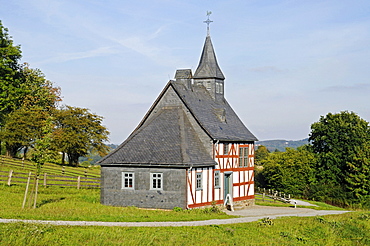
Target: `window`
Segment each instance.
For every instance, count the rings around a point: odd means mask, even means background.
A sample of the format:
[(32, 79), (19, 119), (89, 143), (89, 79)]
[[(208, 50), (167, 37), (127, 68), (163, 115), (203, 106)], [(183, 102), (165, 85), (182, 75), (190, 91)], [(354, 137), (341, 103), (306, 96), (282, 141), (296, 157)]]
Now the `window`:
[(206, 85), (206, 89), (209, 90), (211, 90), (211, 82), (209, 81), (207, 81)]
[(196, 190), (202, 190), (202, 173), (196, 173)]
[(122, 189), (134, 189), (134, 173), (130, 172), (123, 172), (122, 175)]
[(216, 83), (216, 93), (220, 93), (220, 83)]
[(215, 171), (214, 176), (214, 187), (216, 188), (220, 188), (220, 171)]
[(163, 174), (161, 173), (151, 173), (151, 185), (150, 189), (153, 190), (163, 190)]
[(228, 143), (224, 143), (223, 146), (224, 150), (223, 154), (224, 152), (224, 155), (228, 155), (229, 147)]
[(248, 167), (248, 162), (249, 148), (247, 147), (240, 147), (239, 150), (239, 167)]

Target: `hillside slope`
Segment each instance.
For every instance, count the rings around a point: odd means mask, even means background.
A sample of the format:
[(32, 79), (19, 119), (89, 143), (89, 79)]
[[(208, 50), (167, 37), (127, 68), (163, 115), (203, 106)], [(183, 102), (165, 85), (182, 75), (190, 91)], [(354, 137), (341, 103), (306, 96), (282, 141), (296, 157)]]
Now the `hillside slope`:
[(257, 141), (256, 144), (257, 148), (260, 145), (266, 146), (268, 149), (268, 150), (272, 152), (276, 150), (276, 149), (280, 151), (285, 151), (285, 148), (289, 147), (290, 148), (296, 148), (306, 144), (308, 144), (308, 138), (300, 140), (269, 140)]

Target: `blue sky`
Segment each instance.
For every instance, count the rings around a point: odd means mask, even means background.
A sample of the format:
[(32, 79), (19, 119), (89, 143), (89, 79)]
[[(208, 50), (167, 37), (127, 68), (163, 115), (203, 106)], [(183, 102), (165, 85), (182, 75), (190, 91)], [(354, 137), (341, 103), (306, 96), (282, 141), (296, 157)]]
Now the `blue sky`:
[(112, 143), (119, 144), (132, 132), (159, 94), (169, 79), (173, 79), (176, 69), (185, 68), (196, 70), (206, 35), (206, 12), (212, 10), (210, 30), (219, 65), (225, 76), (225, 96), (244, 123), (260, 140), (275, 139), (297, 140), (308, 137), (310, 125), (328, 112), (353, 111), (365, 120), (370, 121), (370, 1), (352, 0), (321, 1), (270, 0), (204, 0), (200, 1), (156, 0), (131, 1), (121, 0), (1, 0), (0, 18), (16, 44), (20, 44), (23, 54), (23, 61), (40, 70), (62, 90), (63, 104), (79, 107), (89, 108), (92, 112), (104, 117), (104, 124), (111, 132), (110, 139)]

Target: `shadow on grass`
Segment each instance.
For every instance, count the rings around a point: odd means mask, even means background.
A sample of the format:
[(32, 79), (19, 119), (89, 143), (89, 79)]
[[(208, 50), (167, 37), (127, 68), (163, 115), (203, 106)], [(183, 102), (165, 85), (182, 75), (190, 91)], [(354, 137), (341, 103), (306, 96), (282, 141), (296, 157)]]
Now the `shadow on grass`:
[(36, 207), (38, 208), (42, 206), (50, 203), (62, 201), (62, 200), (66, 199), (65, 197), (61, 197), (61, 198), (50, 199), (42, 200), (39, 204), (38, 203)]

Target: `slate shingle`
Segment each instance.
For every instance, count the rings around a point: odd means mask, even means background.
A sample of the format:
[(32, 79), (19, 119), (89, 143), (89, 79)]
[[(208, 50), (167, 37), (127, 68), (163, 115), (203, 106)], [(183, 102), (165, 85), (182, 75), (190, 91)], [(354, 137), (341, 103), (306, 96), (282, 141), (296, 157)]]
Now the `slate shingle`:
[(121, 144), (118, 148), (100, 161), (101, 164), (129, 166), (166, 166), (179, 167), (202, 166), (214, 166), (215, 162), (211, 157), (210, 153), (207, 153), (195, 131), (186, 116), (182, 108), (175, 107), (162, 109), (155, 114), (151, 119), (147, 121), (140, 127), (135, 130), (126, 141)]

